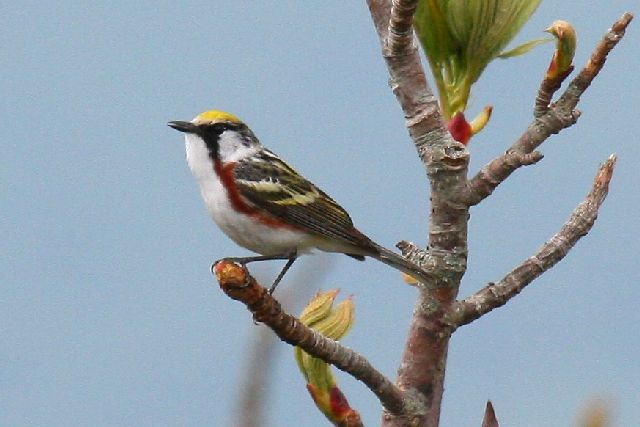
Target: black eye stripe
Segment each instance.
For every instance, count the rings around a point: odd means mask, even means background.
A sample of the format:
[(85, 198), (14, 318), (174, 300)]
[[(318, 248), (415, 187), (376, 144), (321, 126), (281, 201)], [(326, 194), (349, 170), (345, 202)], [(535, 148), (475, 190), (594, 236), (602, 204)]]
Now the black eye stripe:
[(221, 122), (219, 123), (214, 123), (210, 125), (204, 126), (211, 128), (215, 131), (221, 133), (225, 131), (226, 130), (239, 130), (242, 126), (241, 124), (230, 122)]
[(242, 131), (242, 129), (247, 127), (245, 125), (236, 123), (228, 122), (222, 122), (220, 123), (215, 123), (202, 126), (200, 128), (202, 135), (205, 139), (217, 139), (224, 131), (231, 130)]
[(246, 125), (242, 123), (226, 122), (221, 122), (217, 123), (213, 123), (199, 126), (199, 133), (205, 142), (212, 157), (213, 158), (217, 157), (218, 153), (220, 136), (226, 131), (232, 130), (237, 132), (244, 137), (255, 139), (255, 137)]

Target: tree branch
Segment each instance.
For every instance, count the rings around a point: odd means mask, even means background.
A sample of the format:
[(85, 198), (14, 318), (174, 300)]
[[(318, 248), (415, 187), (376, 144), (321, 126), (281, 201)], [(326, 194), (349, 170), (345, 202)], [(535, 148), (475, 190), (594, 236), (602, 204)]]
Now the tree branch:
[(401, 390), (370, 364), (364, 357), (350, 349), (342, 346), (337, 342), (327, 338), (301, 323), (298, 319), (284, 312), (279, 304), (249, 273), (245, 267), (230, 260), (222, 260), (215, 262), (214, 271), (221, 288), (230, 298), (244, 303), (253, 314), (254, 320), (264, 324), (273, 330), (280, 339), (294, 346), (298, 346), (311, 355), (332, 364), (362, 382), (377, 395), (385, 409), (393, 414), (403, 414), (408, 399)]
[(536, 97), (533, 114), (535, 118), (540, 117), (548, 111), (551, 105), (552, 98), (555, 93), (561, 86), (565, 80), (573, 71), (574, 67), (570, 66), (566, 71), (553, 77), (545, 77), (541, 83)]
[(474, 294), (452, 305), (449, 310), (449, 319), (451, 324), (457, 327), (468, 324), (494, 309), (503, 305), (519, 293), (530, 283), (565, 257), (578, 240), (589, 232), (594, 224), (600, 207), (607, 196), (608, 188), (613, 173), (616, 160), (615, 155), (611, 155), (600, 167), (596, 176), (591, 190), (584, 201), (579, 204), (572, 213), (569, 219), (562, 227), (559, 232), (541, 247), (536, 254), (527, 259), (498, 282), (489, 284)]
[(417, 1), (393, 0), (393, 8), (390, 0), (367, 0), (368, 5), (381, 43), (382, 52), (390, 75), (390, 85), (405, 115), (405, 123), (421, 161), (424, 165), (430, 182), (429, 251), (427, 256), (416, 256), (413, 260), (427, 263), (420, 266), (434, 272), (434, 279), (420, 286), (398, 374), (397, 384), (400, 389), (418, 399), (419, 405), (407, 410), (407, 416), (398, 416), (388, 413), (383, 414), (383, 426), (438, 425), (439, 421), (450, 329), (441, 321), (448, 306), (455, 301), (461, 278), (466, 269), (468, 205), (456, 201), (454, 196), (465, 188), (469, 154), (465, 147), (452, 139), (444, 123), (437, 100), (427, 83), (412, 33), (408, 30)]
[(580, 97), (590, 85), (603, 67), (608, 55), (624, 36), (626, 29), (634, 17), (631, 13), (626, 12), (619, 18), (605, 34), (599, 44), (597, 45), (587, 63), (578, 75), (574, 78), (557, 103), (556, 107), (567, 109), (573, 109), (578, 104)]
[[(443, 124), (437, 100), (428, 86), (420, 61), (417, 48), (413, 43), (403, 42), (397, 43), (393, 49), (389, 48), (389, 28), (396, 24), (390, 24), (392, 8), (390, 0), (367, 0), (368, 6), (381, 43), (383, 54), (389, 70), (390, 76), (389, 84), (397, 98), (404, 113), (408, 130), (415, 144), (422, 161), (426, 166), (429, 160), (426, 155), (426, 145), (445, 139), (450, 139), (447, 129)], [(406, 16), (393, 19), (403, 23), (397, 31), (401, 33), (406, 23)], [(409, 6), (395, 8), (395, 13), (399, 14), (401, 10), (406, 10)], [(401, 2), (403, 4), (416, 4), (417, 0)], [(413, 39), (413, 33), (404, 35)]]
[(413, 41), (413, 33), (412, 18), (417, 6), (417, 0), (393, 0), (390, 14), (386, 47), (390, 55), (402, 55), (406, 53), (410, 53)]
[(630, 13), (626, 13), (616, 21), (596, 47), (587, 63), (577, 76), (573, 79), (556, 104), (550, 106), (544, 114), (539, 111), (524, 133), (504, 154), (493, 160), (481, 169), (468, 183), (465, 189), (459, 193), (458, 200), (470, 206), (478, 204), (488, 196), (517, 169), (525, 165), (533, 164), (541, 159), (542, 155), (533, 151), (538, 147), (551, 135), (575, 124), (581, 113), (575, 109), (581, 96), (601, 70), (608, 55), (611, 51), (623, 37), (626, 29), (633, 17)]
[[(269, 328), (254, 328), (244, 353), (246, 358), (245, 366), (242, 370), (243, 378), (237, 392), (233, 413), (238, 415), (233, 424), (242, 427), (258, 427), (265, 425), (265, 407), (269, 404), (270, 388), (273, 382), (273, 372), (263, 367), (270, 365), (280, 349), (277, 338)], [(310, 257), (306, 265), (313, 268), (295, 270), (288, 276), (292, 283), (300, 282), (304, 276), (306, 287), (296, 286), (286, 289), (286, 295), (280, 300), (283, 305), (300, 305), (309, 294), (309, 289), (319, 283), (329, 270), (334, 258), (320, 257)]]
[(535, 151), (528, 153), (522, 153), (515, 151), (507, 151), (503, 155), (487, 164), (478, 172), (474, 178), (470, 180), (468, 186), (463, 193), (459, 196), (464, 202), (470, 206), (476, 205), (490, 195), (500, 183), (506, 180), (511, 173), (523, 166), (535, 164), (543, 158), (542, 153)]

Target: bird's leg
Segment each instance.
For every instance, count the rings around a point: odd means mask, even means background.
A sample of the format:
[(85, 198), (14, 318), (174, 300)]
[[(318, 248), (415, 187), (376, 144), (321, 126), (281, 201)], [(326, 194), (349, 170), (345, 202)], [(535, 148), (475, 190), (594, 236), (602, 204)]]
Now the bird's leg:
[(269, 290), (269, 294), (272, 295), (276, 288), (279, 283), (289, 269), (295, 261), (297, 258), (295, 252), (293, 255), (289, 257), (286, 263), (274, 281)]
[(226, 258), (227, 260), (238, 263), (244, 265), (254, 262), (262, 261), (281, 260), (287, 260), (291, 258), (291, 254), (289, 253), (279, 255), (262, 255), (246, 257), (236, 257)]
[[(281, 280), (297, 258), (297, 250), (293, 250), (286, 253), (278, 255), (262, 255), (247, 257), (243, 257), (227, 258), (227, 260), (243, 265), (253, 262), (275, 260), (287, 260), (285, 265), (276, 278), (269, 289), (269, 294), (272, 295)], [(215, 262), (211, 267), (212, 273), (214, 272)]]

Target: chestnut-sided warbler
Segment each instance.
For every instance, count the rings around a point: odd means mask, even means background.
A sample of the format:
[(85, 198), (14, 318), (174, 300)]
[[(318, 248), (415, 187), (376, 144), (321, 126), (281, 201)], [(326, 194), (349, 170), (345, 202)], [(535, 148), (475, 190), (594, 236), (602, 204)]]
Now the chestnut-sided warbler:
[(215, 110), (200, 114), (190, 121), (170, 121), (168, 126), (185, 133), (187, 162), (200, 187), (201, 194), (210, 215), (219, 227), (237, 244), (262, 255), (235, 259), (242, 263), (263, 260), (286, 259), (287, 263), (270, 288), (271, 293), (298, 256), (315, 248), (325, 251), (343, 253), (358, 260), (364, 260), (365, 256), (373, 257), (423, 282), (428, 281), (430, 276), (419, 267), (395, 253), (379, 245), (355, 228), (348, 213), (330, 197), (301, 175), (275, 154), (262, 145), (248, 126), (232, 114)]

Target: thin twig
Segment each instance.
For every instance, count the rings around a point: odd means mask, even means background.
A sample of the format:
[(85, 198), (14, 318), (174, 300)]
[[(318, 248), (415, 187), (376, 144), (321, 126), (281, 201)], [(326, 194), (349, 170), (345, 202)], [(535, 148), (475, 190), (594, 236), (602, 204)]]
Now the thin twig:
[[(233, 424), (239, 427), (258, 427), (265, 424), (265, 408), (269, 405), (270, 389), (274, 380), (272, 370), (264, 369), (265, 366), (270, 366), (281, 347), (276, 345), (278, 341), (276, 336), (267, 327), (254, 328), (244, 353), (247, 359), (240, 385), (237, 390), (236, 409), (233, 413), (238, 414)], [(294, 286), (288, 289), (282, 300), (285, 306), (299, 306), (310, 294), (310, 289), (317, 286), (329, 270), (334, 257), (309, 257), (306, 261), (308, 268), (295, 270), (289, 278), (292, 283), (300, 282), (304, 276), (306, 287)]]
[(577, 76), (573, 79), (557, 102), (553, 105), (542, 115), (535, 117), (527, 129), (520, 137), (504, 154), (493, 160), (481, 169), (468, 183), (465, 190), (459, 193), (458, 200), (471, 206), (479, 203), (488, 196), (518, 168), (535, 162), (518, 161), (518, 157), (532, 154), (549, 136), (575, 124), (581, 113), (575, 109), (582, 95), (602, 68), (607, 56), (622, 38), (626, 29), (633, 17), (630, 13), (626, 13), (616, 21), (596, 47), (587, 63)]
[(473, 206), (479, 203), (492, 193), (498, 185), (504, 181), (511, 173), (522, 166), (535, 164), (543, 158), (542, 153), (535, 151), (528, 153), (523, 153), (512, 151), (507, 151), (503, 155), (484, 166), (469, 183), (468, 191), (463, 194), (464, 200), (469, 206)]
[(458, 327), (472, 322), (490, 311), (503, 305), (519, 293), (530, 283), (565, 257), (578, 240), (589, 232), (594, 224), (600, 207), (607, 196), (608, 188), (613, 173), (616, 160), (615, 155), (611, 155), (600, 167), (596, 176), (591, 190), (583, 202), (578, 205), (572, 213), (569, 219), (562, 227), (559, 232), (543, 245), (536, 254), (527, 259), (498, 282), (489, 284), (474, 294), (452, 305), (449, 311), (449, 322)]
[(405, 407), (405, 397), (402, 391), (376, 369), (361, 355), (331, 339), (327, 338), (301, 323), (298, 319), (284, 312), (279, 304), (249, 273), (245, 267), (230, 260), (222, 259), (215, 264), (214, 270), (222, 290), (231, 298), (243, 302), (253, 314), (254, 321), (264, 324), (273, 330), (280, 339), (294, 346), (298, 346), (311, 355), (332, 364), (362, 382), (376, 394), (387, 411), (394, 414), (402, 414)]
[(602, 39), (593, 52), (587, 63), (576, 77), (572, 81), (557, 103), (557, 106), (573, 109), (578, 104), (580, 97), (585, 91), (603, 67), (609, 53), (618, 43), (624, 37), (626, 29), (634, 17), (631, 13), (627, 12), (620, 17), (605, 34)]
[(567, 70), (553, 77), (549, 77), (545, 75), (545, 77), (541, 83), (535, 102), (533, 116), (536, 117), (540, 117), (548, 111), (551, 105), (551, 101), (554, 94), (559, 89), (566, 78), (570, 75), (574, 68), (572, 65)]

